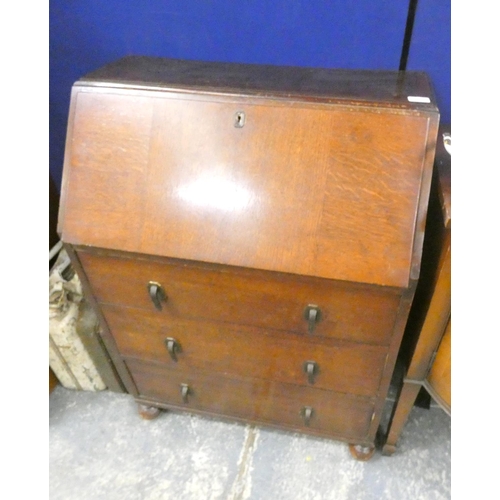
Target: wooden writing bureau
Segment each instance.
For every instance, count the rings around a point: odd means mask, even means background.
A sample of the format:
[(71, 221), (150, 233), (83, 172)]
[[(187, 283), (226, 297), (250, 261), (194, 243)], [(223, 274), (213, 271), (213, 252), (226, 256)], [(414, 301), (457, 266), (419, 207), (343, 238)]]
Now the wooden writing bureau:
[(157, 412), (147, 408), (169, 408), (225, 417), (348, 441), (357, 458), (368, 458), (373, 453), (375, 438), (418, 275), (439, 115), (427, 77), (421, 73), (351, 71), (195, 62), (129, 56), (92, 73), (75, 83), (72, 90), (58, 230), (103, 324), (103, 340), (127, 391), (137, 399), (144, 417)]

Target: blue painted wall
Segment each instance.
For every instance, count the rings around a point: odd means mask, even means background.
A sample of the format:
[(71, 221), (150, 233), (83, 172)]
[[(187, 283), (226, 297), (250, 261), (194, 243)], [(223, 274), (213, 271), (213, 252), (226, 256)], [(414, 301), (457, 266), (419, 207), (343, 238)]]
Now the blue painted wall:
[(433, 84), (441, 114), (441, 122), (451, 124), (451, 0), (419, 0), (416, 13), (412, 39), (407, 66), (407, 70), (423, 70), (429, 74)]
[[(173, 0), (50, 0), (50, 172), (56, 183), (60, 187), (70, 91), (73, 82), (87, 72), (125, 55), (134, 54), (201, 60), (326, 67), (380, 69), (398, 69), (406, 22), (408, 5), (406, 1), (382, 0), (359, 0), (355, 2), (308, 0), (185, 0), (181, 2)], [(436, 45), (437, 39), (422, 36), (420, 44), (422, 48), (419, 52), (411, 53), (413, 66), (418, 67), (422, 60), (429, 66), (425, 56), (426, 44)], [(426, 22), (435, 25), (432, 13), (424, 15), (420, 21), (424, 34)], [(443, 1), (434, 0), (435, 7), (441, 14)], [(434, 36), (441, 36), (439, 30), (433, 29)], [(449, 7), (450, 0), (443, 2)]]

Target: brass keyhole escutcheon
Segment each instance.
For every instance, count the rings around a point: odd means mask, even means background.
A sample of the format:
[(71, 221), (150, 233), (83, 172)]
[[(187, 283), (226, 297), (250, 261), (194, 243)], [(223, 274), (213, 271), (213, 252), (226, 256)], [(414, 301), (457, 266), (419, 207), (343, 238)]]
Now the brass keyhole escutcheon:
[(246, 119), (246, 115), (245, 112), (241, 111), (237, 111), (234, 116), (234, 126), (237, 128), (242, 128), (245, 124)]

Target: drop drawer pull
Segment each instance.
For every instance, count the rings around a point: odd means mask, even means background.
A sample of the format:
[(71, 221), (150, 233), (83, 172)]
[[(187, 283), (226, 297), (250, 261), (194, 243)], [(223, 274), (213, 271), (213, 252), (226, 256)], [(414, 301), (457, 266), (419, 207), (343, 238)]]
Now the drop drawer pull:
[(167, 300), (166, 294), (161, 284), (150, 280), (147, 286), (150, 297), (156, 309), (160, 311), (162, 310), (162, 306), (161, 302)]
[(316, 305), (309, 304), (304, 311), (304, 317), (308, 323), (308, 332), (309, 334), (313, 333), (316, 324), (320, 321), (321, 317), (321, 312), (320, 308)]
[(166, 346), (171, 358), (174, 362), (178, 362), (177, 354), (181, 352), (182, 352), (181, 346), (178, 341), (174, 338), (166, 338), (165, 341)]
[(182, 399), (184, 403), (188, 403), (188, 397), (191, 393), (191, 390), (188, 384), (180, 384), (181, 392)]
[(300, 413), (303, 419), (306, 426), (309, 426), (310, 422), (311, 419), (314, 413), (314, 409), (309, 406), (305, 406), (301, 409)]
[(315, 377), (318, 373), (319, 369), (319, 365), (314, 361), (305, 361), (303, 364), (303, 370), (306, 375), (307, 375), (309, 385), (310, 384), (314, 384), (314, 379)]

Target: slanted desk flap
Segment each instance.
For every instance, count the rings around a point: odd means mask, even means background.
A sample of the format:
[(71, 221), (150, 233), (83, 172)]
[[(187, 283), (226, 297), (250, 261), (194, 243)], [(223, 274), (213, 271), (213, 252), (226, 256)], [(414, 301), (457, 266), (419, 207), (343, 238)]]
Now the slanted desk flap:
[(59, 227), (64, 242), (140, 253), (398, 287), (406, 287), (411, 273), (415, 235), (421, 231), (418, 214), (424, 173), (436, 137), (429, 139), (429, 120), (436, 120), (436, 114), (362, 103), (291, 101), (254, 96), (193, 93), (176, 90), (90, 86), (79, 84), (73, 90), (64, 170), (63, 197)]

